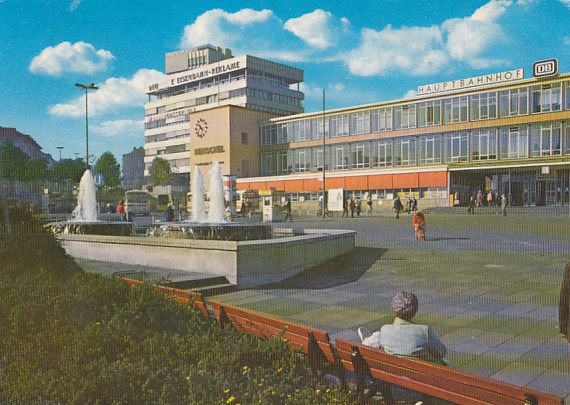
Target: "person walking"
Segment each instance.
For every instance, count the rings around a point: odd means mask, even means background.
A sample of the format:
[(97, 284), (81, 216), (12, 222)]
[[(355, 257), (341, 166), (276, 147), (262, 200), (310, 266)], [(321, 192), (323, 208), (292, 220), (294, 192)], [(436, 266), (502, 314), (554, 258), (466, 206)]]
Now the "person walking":
[(416, 210), (418, 211), (414, 212), (412, 220), (413, 220), (413, 224), (415, 231), (415, 236), (417, 240), (425, 240), (425, 229), (427, 224), (426, 223), (425, 217), (421, 210)]
[(476, 196), (476, 206), (478, 207), (482, 207), (483, 203), (483, 195), (481, 190), (479, 190)]
[(290, 199), (288, 199), (285, 206), (285, 215), (284, 222), (287, 222), (288, 219), (290, 223), (291, 221), (292, 223), (291, 208), (291, 203)]
[(351, 214), (351, 218), (354, 218), (354, 213), (356, 205), (354, 200), (352, 197), (350, 200), (349, 206)]
[(342, 217), (344, 217), (348, 218), (349, 214), (348, 211), (348, 207), (349, 203), (348, 199), (343, 199), (343, 210)]
[(359, 196), (358, 196), (355, 201), (355, 205), (357, 216), (360, 216), (361, 210), (361, 200)]
[(168, 206), (165, 211), (165, 222), (173, 222), (174, 220), (174, 211), (171, 203), (169, 203)]
[(506, 194), (503, 194), (501, 198), (501, 211), (503, 216), (507, 216), (507, 210), (508, 200)]
[(372, 215), (372, 201), (370, 197), (368, 197), (367, 202), (366, 216), (369, 217), (373, 216)]
[(475, 200), (473, 196), (470, 196), (470, 201), (469, 199), (467, 210), (468, 214), (474, 214), (475, 208)]
[(403, 209), (403, 205), (399, 197), (396, 197), (396, 198), (394, 201), (393, 209), (396, 215), (396, 219), (399, 219), (399, 214), (402, 209)]

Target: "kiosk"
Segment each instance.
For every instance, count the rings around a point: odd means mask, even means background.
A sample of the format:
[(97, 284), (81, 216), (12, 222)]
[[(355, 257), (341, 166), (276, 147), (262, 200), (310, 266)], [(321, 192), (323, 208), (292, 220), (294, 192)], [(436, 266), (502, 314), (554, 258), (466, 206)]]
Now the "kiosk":
[(262, 218), (263, 222), (278, 222), (283, 221), (284, 217), (284, 209), (283, 204), (285, 203), (284, 198), (285, 196), (283, 191), (277, 191), (273, 189), (267, 190), (260, 190), (259, 193), (261, 199), (262, 205)]

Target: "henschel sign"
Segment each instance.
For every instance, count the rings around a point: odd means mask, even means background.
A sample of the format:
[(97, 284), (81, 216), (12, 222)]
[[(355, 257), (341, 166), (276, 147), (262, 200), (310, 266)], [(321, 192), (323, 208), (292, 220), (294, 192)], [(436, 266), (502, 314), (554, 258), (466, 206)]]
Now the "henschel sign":
[(418, 86), (418, 96), (457, 90), (465, 89), (473, 87), (499, 83), (517, 80), (524, 78), (524, 68), (514, 70), (469, 78), (450, 81), (426, 85)]

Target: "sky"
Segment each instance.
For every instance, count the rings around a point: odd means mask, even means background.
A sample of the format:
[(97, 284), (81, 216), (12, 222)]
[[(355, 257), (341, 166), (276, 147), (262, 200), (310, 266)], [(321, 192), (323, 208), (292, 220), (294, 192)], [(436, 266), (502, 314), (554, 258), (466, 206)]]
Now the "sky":
[(570, 0), (494, 0), (490, 1), (362, 0), (358, 2), (336, 1), (226, 1), (84, 0), (0, 0), (0, 126), (13, 128), (32, 137), (57, 160), (85, 156), (85, 93), (73, 85), (94, 83), (100, 89), (89, 92), (89, 150), (95, 159), (110, 150), (120, 163), (123, 154), (144, 145), (144, 123), (145, 85), (160, 81), (164, 75), (164, 53), (207, 44), (231, 49), (234, 56), (247, 54), (291, 65), (305, 70), (301, 90), (305, 93), (304, 112), (322, 111), (324, 88), (326, 110), (415, 96), (417, 86), (523, 68), (527, 77), (532, 77), (532, 63), (557, 57), (561, 74), (570, 72)]

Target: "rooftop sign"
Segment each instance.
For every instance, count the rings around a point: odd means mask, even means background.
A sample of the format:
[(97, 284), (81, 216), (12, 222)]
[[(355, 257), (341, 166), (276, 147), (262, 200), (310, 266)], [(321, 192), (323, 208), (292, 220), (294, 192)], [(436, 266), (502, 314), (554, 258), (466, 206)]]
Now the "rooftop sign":
[(524, 68), (514, 70), (491, 74), (475, 77), (437, 83), (433, 84), (418, 86), (417, 94), (420, 96), (439, 93), (470, 88), (480, 86), (500, 83), (524, 79)]
[(549, 60), (538, 61), (533, 64), (533, 76), (536, 78), (549, 77), (558, 75), (558, 63), (557, 59), (547, 59)]

